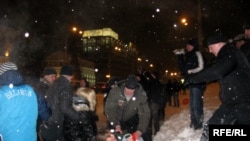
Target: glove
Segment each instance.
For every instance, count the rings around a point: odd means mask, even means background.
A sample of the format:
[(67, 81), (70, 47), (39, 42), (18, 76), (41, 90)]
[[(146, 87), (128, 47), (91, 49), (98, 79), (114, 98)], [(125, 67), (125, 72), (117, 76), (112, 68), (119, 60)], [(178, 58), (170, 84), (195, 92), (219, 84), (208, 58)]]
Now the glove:
[(183, 84), (184, 89), (185, 88), (189, 86), (189, 85), (193, 83), (191, 82), (190, 78), (186, 78)]
[(180, 55), (185, 54), (185, 50), (183, 49), (176, 49), (173, 51), (175, 55)]

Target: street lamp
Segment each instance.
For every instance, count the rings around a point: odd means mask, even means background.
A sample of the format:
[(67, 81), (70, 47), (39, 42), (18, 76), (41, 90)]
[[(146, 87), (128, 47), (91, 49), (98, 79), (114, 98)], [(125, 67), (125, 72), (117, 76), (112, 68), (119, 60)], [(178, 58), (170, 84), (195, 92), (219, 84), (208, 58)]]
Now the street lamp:
[(186, 18), (182, 18), (181, 21), (182, 24), (186, 26), (188, 25), (187, 20)]

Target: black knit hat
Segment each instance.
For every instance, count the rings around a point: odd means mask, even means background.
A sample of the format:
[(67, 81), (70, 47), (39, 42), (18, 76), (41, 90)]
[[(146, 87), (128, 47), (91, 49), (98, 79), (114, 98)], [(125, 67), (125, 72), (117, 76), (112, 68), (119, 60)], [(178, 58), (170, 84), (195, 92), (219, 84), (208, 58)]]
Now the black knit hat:
[(188, 40), (187, 43), (188, 44), (193, 46), (196, 51), (199, 47), (198, 40), (195, 38)]
[(64, 66), (63, 66), (60, 71), (60, 75), (67, 75), (72, 76), (73, 74), (73, 67), (68, 65)]
[(47, 75), (56, 74), (56, 73), (55, 69), (51, 67), (48, 67), (44, 69), (43, 75)]
[(135, 89), (139, 87), (139, 84), (135, 76), (133, 75), (129, 75), (125, 81), (125, 87), (131, 89)]
[(209, 47), (209, 45), (221, 42), (227, 42), (228, 40), (228, 39), (220, 30), (216, 30), (216, 31), (212, 33), (208, 36), (206, 42), (207, 40), (207, 44)]

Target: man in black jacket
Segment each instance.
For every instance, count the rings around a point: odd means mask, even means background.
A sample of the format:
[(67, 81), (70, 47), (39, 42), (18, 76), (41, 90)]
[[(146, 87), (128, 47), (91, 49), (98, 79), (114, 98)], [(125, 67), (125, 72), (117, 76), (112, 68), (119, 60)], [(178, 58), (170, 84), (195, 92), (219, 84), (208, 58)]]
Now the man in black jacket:
[[(205, 67), (206, 62), (203, 55), (199, 50), (199, 47), (198, 40), (195, 38), (188, 40), (186, 44), (185, 51), (183, 49), (182, 53), (174, 51), (174, 52), (178, 57), (178, 62), (179, 66), (182, 76), (186, 79), (190, 76), (199, 72), (203, 70)], [(188, 87), (190, 91), (190, 118), (191, 120), (190, 127), (196, 129), (194, 130), (201, 129), (203, 125), (203, 112), (204, 114), (203, 107), (203, 96), (206, 86), (204, 83), (198, 83), (196, 84), (192, 84), (188, 86)]]
[(207, 82), (218, 81), (221, 89), (220, 94), (221, 104), (218, 109), (217, 109), (204, 127), (203, 132), (201, 137), (201, 141), (209, 141), (209, 129), (208, 125), (227, 125), (238, 124), (242, 125), (246, 124), (250, 125), (250, 97), (249, 93), (250, 89), (249, 85), (250, 83), (250, 66), (246, 58), (243, 53), (227, 42), (228, 41), (227, 37), (217, 30), (207, 38), (207, 42), (210, 53), (214, 54), (215, 58), (214, 63), (203, 71), (193, 76), (189, 77), (185, 85), (198, 83), (203, 82)]
[(56, 140), (60, 141), (64, 141), (63, 134), (63, 127), (64, 117), (66, 116), (71, 117), (72, 120), (76, 121), (80, 120), (80, 114), (73, 109), (72, 104), (72, 99), (74, 95), (73, 93), (73, 89), (70, 83), (73, 77), (73, 70), (72, 66), (63, 66), (60, 71), (60, 76), (51, 86), (48, 90), (47, 93), (47, 99), (48, 105), (52, 112), (52, 114), (48, 120), (47, 127), (45, 126), (43, 129), (44, 137), (46, 141), (56, 141)]

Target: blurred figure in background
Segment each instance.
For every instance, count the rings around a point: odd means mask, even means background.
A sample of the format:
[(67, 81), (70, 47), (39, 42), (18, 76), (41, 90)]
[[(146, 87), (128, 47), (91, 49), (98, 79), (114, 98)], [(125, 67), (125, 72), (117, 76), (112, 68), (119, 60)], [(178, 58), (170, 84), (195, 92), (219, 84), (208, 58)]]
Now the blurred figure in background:
[(80, 80), (80, 87), (84, 88), (88, 88), (89, 87), (89, 83), (85, 77), (82, 77)]
[(174, 107), (179, 107), (180, 106), (179, 97), (180, 88), (180, 84), (176, 78), (174, 78), (172, 83), (173, 87), (173, 103)]
[(250, 61), (250, 21), (247, 21), (243, 26), (244, 33), (245, 37), (245, 42), (241, 47), (240, 49), (247, 58), (249, 63)]

